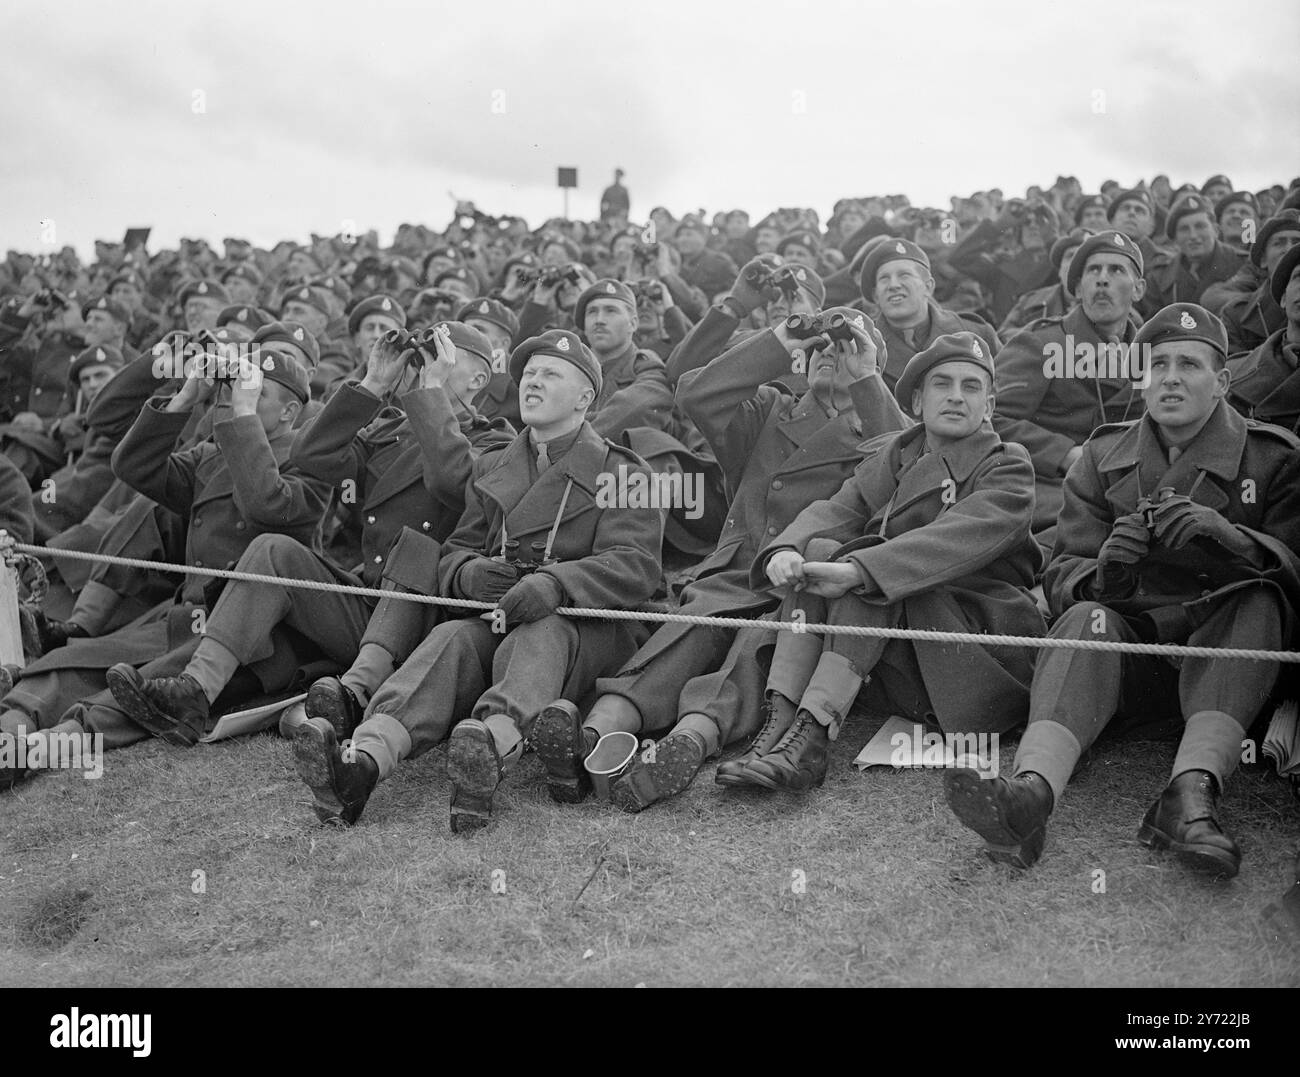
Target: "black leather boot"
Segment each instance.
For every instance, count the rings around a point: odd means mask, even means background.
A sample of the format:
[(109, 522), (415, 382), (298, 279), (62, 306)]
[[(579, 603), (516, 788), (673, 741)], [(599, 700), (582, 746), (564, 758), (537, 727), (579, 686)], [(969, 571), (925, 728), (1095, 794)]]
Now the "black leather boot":
[(805, 711), (800, 711), (789, 729), (771, 752), (747, 765), (746, 773), (754, 783), (769, 789), (799, 792), (823, 785), (828, 765), (829, 741), (828, 730)]
[(204, 691), (194, 678), (186, 674), (175, 677), (146, 678), (132, 665), (120, 663), (109, 669), (106, 676), (108, 686), (114, 698), (131, 719), (154, 735), (177, 747), (192, 747), (206, 733), (210, 707)]
[(306, 718), (324, 718), (330, 723), (339, 739), (348, 739), (360, 724), (365, 711), (354, 693), (337, 678), (333, 677), (318, 678), (310, 687), (304, 706)]
[(320, 717), (304, 721), (294, 737), (293, 750), (298, 774), (311, 789), (314, 797), (314, 809), (321, 821), (334, 826), (349, 826), (356, 823), (378, 781), (379, 769), (373, 758), (365, 751), (342, 751), (329, 720)]
[(541, 711), (534, 724), (528, 740), (545, 767), (549, 796), (558, 803), (578, 803), (591, 791), (590, 777), (583, 764), (590, 750), (578, 708), (566, 700), (558, 700)]
[(748, 766), (773, 750), (793, 725), (797, 709), (796, 705), (783, 696), (773, 693), (765, 703), (766, 720), (744, 754), (736, 759), (723, 762), (716, 768), (715, 783), (734, 786), (756, 786), (761, 784), (751, 778), (747, 772)]
[(73, 622), (59, 621), (48, 618), (43, 611), (38, 609), (34, 611), (34, 618), (42, 654), (47, 653), (51, 650), (65, 645), (71, 638), (88, 638), (89, 634), (83, 627)]
[(468, 718), (455, 726), (450, 736), (447, 760), (447, 772), (452, 785), (450, 808), (450, 827), (453, 833), (467, 833), (487, 826), (491, 822), (493, 796), (504, 775), (504, 767), (491, 732), (483, 721)]
[(624, 811), (636, 813), (663, 799), (677, 795), (687, 788), (704, 763), (705, 750), (696, 737), (685, 733), (675, 733), (638, 754), (632, 766), (610, 786), (610, 801)]
[(1206, 771), (1192, 770), (1180, 774), (1173, 779), (1159, 798), (1147, 811), (1138, 832), (1138, 841), (1154, 849), (1172, 849), (1188, 865), (1204, 872), (1230, 878), (1238, 873), (1242, 854), (1233, 839), (1224, 832), (1218, 818), (1219, 791), (1214, 777)]
[(1054, 805), (1054, 796), (1048, 782), (1038, 774), (1029, 772), (1008, 779), (1001, 777), (981, 777), (977, 770), (958, 768), (945, 772), (945, 796), (951, 809), (963, 825), (979, 834), (986, 842), (985, 852), (993, 860), (1027, 870), (1038, 860), (1045, 844), (1046, 824)]

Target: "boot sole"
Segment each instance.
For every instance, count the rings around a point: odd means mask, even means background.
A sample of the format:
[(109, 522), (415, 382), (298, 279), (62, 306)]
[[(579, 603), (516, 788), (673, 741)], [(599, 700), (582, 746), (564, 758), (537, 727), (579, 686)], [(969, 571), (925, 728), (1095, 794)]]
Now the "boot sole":
[[(116, 668), (110, 668), (106, 675), (107, 685), (116, 702), (131, 719), (154, 736), (175, 747), (190, 748), (196, 744), (201, 734), (195, 732), (192, 727), (158, 709), (143, 693), (132, 678)], [(138, 677), (138, 672), (131, 670)]]
[(336, 777), (333, 765), (333, 747), (320, 729), (307, 722), (298, 729), (293, 741), (293, 752), (298, 775), (311, 790), (314, 798), (313, 809), (323, 823), (341, 827), (350, 826), (360, 814), (359, 810), (349, 819), (347, 810), (335, 788)]
[(463, 727), (457, 727), (450, 740), (447, 761), (447, 774), (453, 786), (450, 805), (450, 828), (453, 833), (465, 833), (486, 827), (491, 821), (493, 795), (499, 783), (499, 769), (488, 730), (459, 733)]
[(1027, 835), (1021, 835), (1008, 823), (1003, 805), (994, 791), (996, 784), (994, 780), (982, 778), (969, 769), (949, 770), (945, 776), (945, 795), (949, 806), (960, 822), (983, 838), (986, 844), (985, 852), (992, 860), (1025, 870), (1037, 862), (1044, 848), (1046, 828), (1042, 825)]
[(660, 801), (679, 794), (689, 787), (702, 763), (689, 750), (662, 744), (657, 747), (655, 761), (649, 764), (638, 758), (632, 769), (615, 781), (610, 790), (610, 801), (625, 812), (635, 813)]
[(1155, 850), (1168, 850), (1174, 852), (1185, 865), (1203, 874), (1233, 878), (1238, 874), (1241, 858), (1215, 846), (1195, 845), (1176, 841), (1162, 831), (1144, 822), (1140, 827), (1137, 838), (1140, 843)]
[(571, 719), (566, 712), (548, 707), (541, 712), (534, 724), (529, 740), (535, 752), (545, 768), (549, 795), (555, 801), (561, 803), (579, 803), (591, 788), (583, 764), (583, 760), (574, 749), (574, 737)]
[(307, 718), (322, 718), (329, 722), (340, 740), (350, 737), (359, 723), (353, 724), (349, 704), (344, 694), (347, 689), (336, 679), (332, 679), (334, 683), (324, 683), (317, 681), (310, 686), (304, 706)]

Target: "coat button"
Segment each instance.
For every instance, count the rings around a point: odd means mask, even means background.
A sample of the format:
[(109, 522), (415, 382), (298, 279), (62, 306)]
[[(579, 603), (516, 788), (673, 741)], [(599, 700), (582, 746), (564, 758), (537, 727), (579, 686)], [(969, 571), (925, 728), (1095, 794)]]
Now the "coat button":
[(431, 528), (431, 521), (424, 521), (422, 524), (422, 529), (425, 531), (429, 531)]
[(194, 567), (204, 567), (203, 561), (196, 559), (194, 562)]
[(245, 522), (241, 520), (236, 522), (235, 526), (236, 530), (241, 531), (245, 530), (246, 526)]
[(772, 489), (779, 490), (783, 488), (783, 482), (778, 479), (772, 481)]
[(772, 536), (774, 536), (778, 533), (776, 526), (769, 526), (767, 529), (767, 533)]
[(376, 555), (374, 558), (374, 563), (378, 564), (382, 563), (383, 559), (382, 555)]
[(40, 387), (36, 387), (33, 392), (33, 396), (38, 396), (42, 394), (42, 390)]
[(202, 522), (202, 518), (196, 517), (192, 522), (192, 526), (197, 527), (201, 526)]
[(367, 515), (367, 523), (371, 525), (376, 523), (376, 515)]

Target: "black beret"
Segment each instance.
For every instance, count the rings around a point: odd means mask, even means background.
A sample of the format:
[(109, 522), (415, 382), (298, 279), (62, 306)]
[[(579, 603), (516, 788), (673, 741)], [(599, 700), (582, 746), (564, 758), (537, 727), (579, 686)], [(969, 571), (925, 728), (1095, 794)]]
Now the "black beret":
[(637, 308), (635, 295), (625, 283), (608, 278), (597, 281), (581, 293), (575, 304), (573, 316), (575, 325), (581, 329), (585, 323), (586, 308), (591, 301), (598, 298), (611, 299), (625, 303), (635, 312)]
[(220, 279), (223, 284), (231, 278), (236, 277), (246, 281), (256, 286), (260, 286), (263, 282), (262, 273), (250, 262), (239, 262), (222, 271)]
[(1218, 185), (1226, 186), (1232, 189), (1232, 184), (1226, 176), (1221, 174), (1216, 174), (1207, 179), (1200, 189), (1201, 193), (1205, 193), (1211, 186)]
[(1088, 258), (1097, 253), (1118, 254), (1128, 258), (1133, 264), (1139, 277), (1144, 274), (1144, 260), (1141, 250), (1134, 241), (1122, 233), (1114, 230), (1108, 230), (1086, 238), (1073, 258), (1067, 274), (1067, 288), (1072, 294), (1076, 291)]
[(788, 234), (779, 241), (775, 249), (776, 253), (783, 254), (786, 248), (791, 245), (797, 245), (802, 246), (815, 254), (821, 249), (821, 240), (816, 234), (808, 230), (799, 230)]
[(1257, 217), (1259, 210), (1258, 200), (1255, 195), (1248, 191), (1238, 191), (1224, 196), (1214, 204), (1214, 215), (1216, 221), (1221, 221), (1224, 212), (1231, 204), (1238, 203), (1248, 206)]
[(1049, 259), (1054, 269), (1059, 272), (1060, 266), (1065, 254), (1074, 248), (1079, 246), (1089, 237), (1095, 234), (1091, 229), (1076, 227), (1055, 241), (1049, 252)]
[(99, 310), (105, 312), (122, 325), (129, 325), (131, 318), (130, 313), (123, 304), (107, 296), (101, 296), (86, 303), (82, 308), (82, 314), (83, 320), (93, 310)]
[(1273, 298), (1280, 307), (1286, 289), (1294, 271), (1300, 264), (1300, 243), (1289, 248), (1284, 254), (1275, 267), (1270, 278), (1270, 291)]
[(973, 364), (986, 371), (991, 381), (994, 377), (994, 366), (988, 343), (974, 332), (962, 331), (940, 336), (926, 348), (909, 359), (895, 386), (895, 397), (902, 405), (905, 411), (910, 411), (913, 391), (920, 385), (928, 371), (939, 364), (950, 361), (961, 361)]
[(119, 370), (123, 366), (125, 361), (122, 353), (118, 348), (108, 345), (95, 345), (87, 348), (75, 357), (69, 367), (69, 379), (76, 383), (82, 370), (94, 365), (107, 365)]
[(519, 327), (518, 318), (512, 310), (499, 300), (488, 297), (479, 297), (464, 305), (457, 314), (457, 319), (461, 321), (472, 318), (489, 322), (500, 327), (513, 338)]
[(493, 351), (491, 343), (482, 332), (459, 321), (436, 322), (429, 329), (445, 328), (454, 346), (459, 350), (463, 350), (479, 358), (491, 369), (493, 362)]
[(264, 342), (282, 342), (302, 349), (307, 355), (313, 370), (320, 362), (320, 347), (314, 335), (302, 325), (295, 322), (275, 321), (264, 326), (255, 333), (251, 343), (256, 344)]
[(1138, 201), (1145, 205), (1154, 216), (1155, 208), (1153, 199), (1149, 191), (1144, 188), (1135, 188), (1119, 192), (1109, 203), (1107, 209), (1107, 220), (1112, 221), (1121, 204), (1126, 201)]
[(1199, 305), (1188, 303), (1175, 303), (1164, 307), (1138, 329), (1133, 341), (1135, 345), (1154, 346), (1165, 342), (1189, 340), (1208, 343), (1226, 359), (1228, 346), (1227, 332), (1223, 323), (1218, 317)]
[(213, 299), (220, 302), (223, 306), (229, 303), (229, 297), (224, 287), (218, 282), (206, 280), (190, 280), (180, 288), (177, 298), (177, 302), (182, 308), (192, 298), (196, 297)]
[(568, 361), (578, 368), (591, 381), (598, 397), (602, 389), (603, 381), (600, 365), (595, 356), (577, 334), (569, 330), (553, 329), (528, 339), (516, 347), (510, 358), (509, 372), (516, 385), (520, 384), (527, 361), (534, 354), (552, 356)]
[(406, 315), (397, 299), (385, 294), (378, 294), (363, 299), (354, 308), (348, 317), (348, 333), (354, 335), (366, 317), (373, 314), (389, 318), (400, 328), (404, 328), (406, 324)]
[(1272, 237), (1280, 232), (1293, 231), (1300, 231), (1300, 210), (1288, 209), (1280, 212), (1263, 223), (1250, 250), (1250, 260), (1256, 267), (1262, 267), (1264, 251)]
[(220, 327), (230, 322), (237, 322), (255, 332), (269, 324), (274, 320), (267, 312), (255, 306), (247, 304), (236, 304), (224, 308), (217, 316), (216, 325)]
[[(1080, 223), (1083, 213), (1090, 208), (1100, 208), (1104, 210), (1108, 209), (1109, 204), (1106, 198), (1099, 194), (1094, 194), (1081, 199), (1076, 205), (1074, 211), (1074, 222), (1077, 227)], [(1109, 221), (1109, 212), (1106, 217)]]
[(294, 287), (283, 295), (280, 302), (281, 310), (286, 303), (293, 301), (304, 303), (327, 315), (330, 313), (328, 303), (318, 288), (307, 285), (300, 285)]
[(1182, 218), (1199, 213), (1205, 213), (1213, 220), (1215, 216), (1214, 207), (1205, 196), (1197, 194), (1187, 194), (1176, 201), (1170, 208), (1165, 227), (1166, 237), (1173, 240), (1178, 223)]
[(877, 275), (880, 268), (891, 261), (904, 260), (912, 261), (921, 265), (929, 272), (931, 267), (929, 257), (923, 249), (909, 240), (891, 237), (875, 246), (863, 261), (859, 276), (860, 289), (864, 298), (871, 299), (874, 295)]

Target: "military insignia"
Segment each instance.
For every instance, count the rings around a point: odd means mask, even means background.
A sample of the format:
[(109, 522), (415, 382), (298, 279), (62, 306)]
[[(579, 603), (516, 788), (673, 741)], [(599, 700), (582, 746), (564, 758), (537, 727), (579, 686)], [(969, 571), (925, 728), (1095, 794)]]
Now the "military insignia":
[(1116, 233), (1113, 240), (1114, 244), (1121, 247), (1125, 246), (1125, 242), (1122, 235)]
[(381, 309), (385, 311), (390, 311), (392, 307), (391, 301), (386, 297), (381, 301)]
[(200, 282), (196, 290), (197, 293), (206, 295), (208, 290), (206, 282)]
[(795, 275), (796, 279), (802, 282), (806, 281), (807, 277), (805, 269), (800, 269), (796, 270)]
[(906, 252), (906, 248), (902, 242), (898, 242), (895, 246), (896, 253), (905, 254)]
[(218, 330), (214, 335), (221, 341), (225, 342), (229, 340), (229, 334), (227, 330), (223, 328)]
[(299, 294), (299, 298), (305, 300), (310, 299), (310, 292), (308, 288), (302, 288)]
[(1188, 312), (1184, 311), (1181, 315), (1179, 321), (1181, 327), (1188, 330), (1197, 328), (1197, 324), (1193, 317)]
[(979, 341), (977, 339), (972, 342), (972, 350), (973, 354), (976, 358), (983, 359), (984, 357)]
[(273, 371), (275, 367), (275, 364), (273, 359), (269, 357), (262, 359), (261, 366), (262, 370), (269, 373)]
[(607, 284), (605, 289), (608, 294), (617, 294), (617, 288), (613, 282)]
[(98, 309), (103, 310), (107, 308), (107, 302), (106, 298), (101, 297), (97, 305)]
[(300, 342), (304, 341), (304, 330), (300, 327), (294, 331), (293, 335), (294, 339)]
[(240, 309), (236, 316), (236, 319), (242, 322), (246, 322), (248, 318), (248, 308), (245, 307)]
[(568, 337), (561, 337), (557, 343), (557, 348), (561, 351), (566, 352), (570, 350), (570, 343)]
[(489, 313), (490, 309), (489, 303), (485, 299), (479, 306), (479, 312), (485, 314)]
[(107, 358), (106, 354), (102, 348), (97, 348), (95, 354), (95, 358), (100, 361), (105, 361)]
[(860, 329), (865, 329), (865, 323), (862, 315), (858, 315), (853, 321), (853, 325)]

